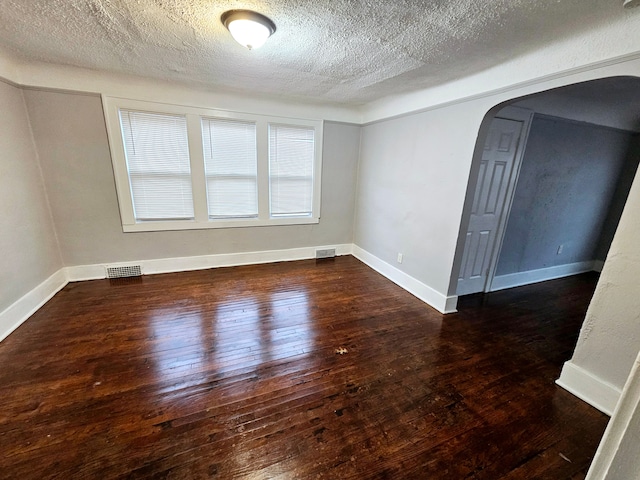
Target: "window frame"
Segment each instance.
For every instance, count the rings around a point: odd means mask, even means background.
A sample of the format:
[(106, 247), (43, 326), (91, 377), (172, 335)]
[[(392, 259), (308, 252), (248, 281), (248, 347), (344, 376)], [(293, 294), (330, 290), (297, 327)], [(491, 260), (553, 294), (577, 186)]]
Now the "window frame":
[[(222, 110), (135, 100), (103, 96), (103, 105), (123, 232), (132, 232), (224, 228), (310, 224), (320, 223), (323, 130), (323, 121), (237, 112)], [(120, 122), (119, 109), (159, 114), (186, 116), (194, 210), (194, 219), (174, 220), (154, 220), (136, 221), (134, 213), (132, 195)], [(203, 144), (202, 118), (214, 118), (252, 122), (256, 123), (256, 131), (258, 191), (258, 216), (253, 218), (240, 217), (234, 218), (209, 218)], [(314, 129), (314, 153), (312, 214), (308, 216), (288, 217), (270, 217), (269, 143), (269, 124), (277, 124)]]

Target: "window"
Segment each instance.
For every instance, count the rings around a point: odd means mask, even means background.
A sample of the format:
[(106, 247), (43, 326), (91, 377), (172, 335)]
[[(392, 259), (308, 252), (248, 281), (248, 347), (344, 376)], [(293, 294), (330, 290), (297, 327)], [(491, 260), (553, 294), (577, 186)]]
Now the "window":
[(130, 185), (135, 219), (141, 221), (168, 219), (193, 219), (194, 215), (186, 121), (185, 117), (120, 110), (120, 115), (123, 141)]
[(313, 190), (314, 131), (312, 128), (296, 127), (274, 124), (269, 124), (269, 169), (270, 191), (270, 211), (272, 216), (312, 216)]
[(205, 170), (207, 186), (207, 197), (209, 218), (258, 217), (256, 125), (251, 122), (232, 121), (219, 119), (202, 119), (202, 124)]
[(104, 105), (123, 228), (125, 232), (319, 223), (320, 197), (322, 121), (283, 118), (180, 106), (168, 105), (105, 97)]

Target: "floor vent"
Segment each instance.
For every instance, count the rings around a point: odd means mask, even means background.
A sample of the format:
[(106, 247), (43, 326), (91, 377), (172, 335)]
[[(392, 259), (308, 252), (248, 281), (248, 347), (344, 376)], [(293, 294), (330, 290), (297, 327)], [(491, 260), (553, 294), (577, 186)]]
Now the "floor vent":
[(107, 278), (112, 279), (116, 278), (135, 277), (142, 275), (140, 265), (129, 265), (131, 266), (106, 267)]
[(336, 253), (335, 252), (335, 248), (331, 248), (333, 249), (322, 249), (316, 250), (316, 259), (331, 258), (335, 257)]

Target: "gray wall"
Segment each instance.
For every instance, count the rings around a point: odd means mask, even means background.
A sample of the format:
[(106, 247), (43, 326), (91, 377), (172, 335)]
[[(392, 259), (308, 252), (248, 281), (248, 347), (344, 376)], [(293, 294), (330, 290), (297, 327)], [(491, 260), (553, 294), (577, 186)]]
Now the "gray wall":
[[(479, 99), (424, 112), (379, 122), (363, 127), (354, 243), (377, 258), (407, 274), (444, 297), (448, 291), (469, 170), (480, 123), (487, 110), (488, 99)], [(397, 253), (404, 253), (403, 264), (396, 263)]]
[(47, 204), (47, 200), (21, 89), (0, 81), (0, 264), (0, 312), (41, 283), (62, 267), (51, 216)]
[[(627, 132), (535, 114), (523, 160), (496, 273), (502, 275), (598, 259), (603, 260), (614, 233), (639, 159), (628, 154), (633, 135)], [(624, 171), (624, 185), (618, 191), (619, 179)], [(563, 245), (563, 253), (557, 254), (559, 245)]]
[(327, 122), (324, 131), (321, 221), (317, 225), (308, 225), (134, 233), (123, 233), (119, 213), (105, 124), (100, 97), (95, 96), (31, 90), (24, 92), (57, 230), (64, 264), (70, 266), (126, 261), (280, 249), (348, 243), (353, 242), (353, 222), (357, 168), (361, 127)]

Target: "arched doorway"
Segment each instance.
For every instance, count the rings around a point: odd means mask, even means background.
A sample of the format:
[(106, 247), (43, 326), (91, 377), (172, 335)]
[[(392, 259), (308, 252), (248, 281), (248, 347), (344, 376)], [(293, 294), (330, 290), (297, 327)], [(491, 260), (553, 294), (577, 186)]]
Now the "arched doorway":
[(636, 171), (640, 149), (640, 115), (636, 106), (640, 104), (640, 79), (633, 77), (614, 77), (567, 86), (500, 104), (487, 113), (480, 129), (471, 171), (449, 293), (460, 295), (498, 290), (593, 270), (601, 270)]

